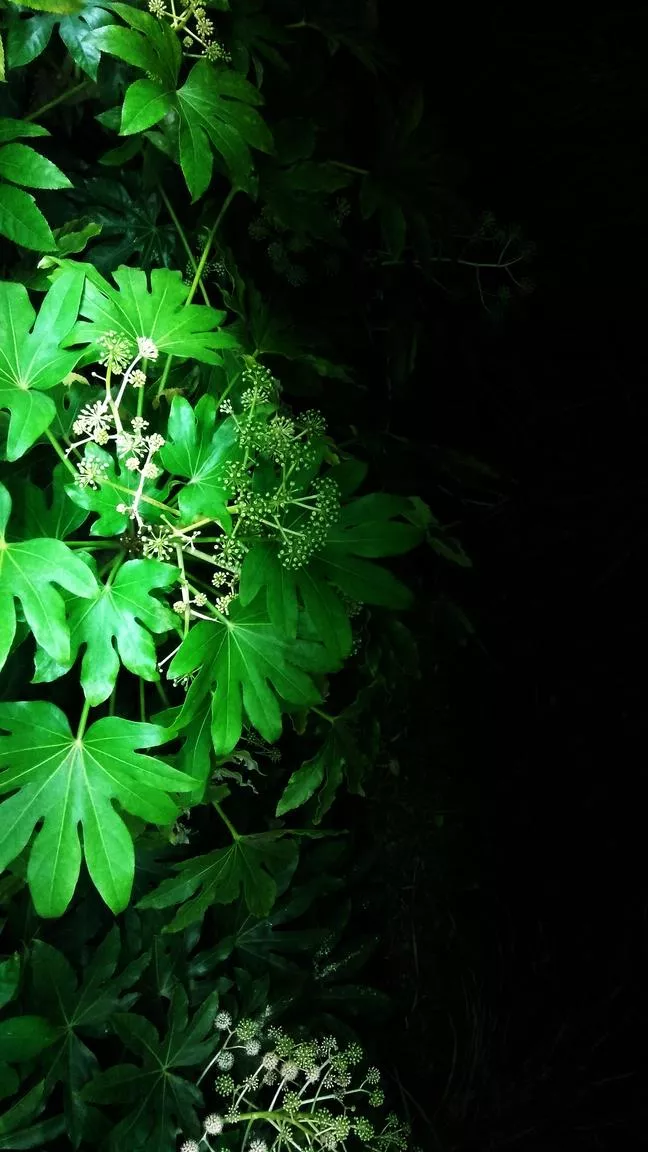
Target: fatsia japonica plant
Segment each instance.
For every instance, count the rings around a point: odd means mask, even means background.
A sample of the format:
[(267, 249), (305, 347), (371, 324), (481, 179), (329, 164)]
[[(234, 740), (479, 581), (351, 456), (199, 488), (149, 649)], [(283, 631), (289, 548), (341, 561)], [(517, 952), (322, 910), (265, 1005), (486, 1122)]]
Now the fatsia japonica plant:
[[(0, 1148), (52, 1147), (184, 1150), (406, 1149), (411, 1138), (395, 1116), (364, 1116), (382, 1104), (376, 1071), (365, 1066), (348, 1015), (387, 1011), (385, 998), (355, 978), (373, 943), (343, 943), (353, 925), (343, 889), (353, 852), (330, 812), (340, 789), (364, 795), (382, 755), (376, 712), (416, 645), (398, 616), (413, 600), (399, 559), (425, 541), (463, 565), (470, 561), (419, 498), (370, 476), (346, 414), (346, 397), (358, 398), (353, 365), (341, 364), (327, 320), (304, 327), (249, 269), (259, 240), (277, 233), (293, 255), (327, 243), (339, 259), (349, 204), (338, 197), (361, 171), (317, 153), (319, 127), (304, 114), (288, 61), (303, 20), (292, 0), (265, 6), (261, 0), (150, 0), (149, 4), (75, 0), (1, 1), (0, 10), (0, 818)], [(348, 30), (331, 41), (371, 71), (371, 60)], [(379, 633), (355, 679), (361, 645), (374, 625)], [(341, 415), (326, 397), (330, 382), (344, 390)], [(334, 697), (343, 669), (353, 696)]]

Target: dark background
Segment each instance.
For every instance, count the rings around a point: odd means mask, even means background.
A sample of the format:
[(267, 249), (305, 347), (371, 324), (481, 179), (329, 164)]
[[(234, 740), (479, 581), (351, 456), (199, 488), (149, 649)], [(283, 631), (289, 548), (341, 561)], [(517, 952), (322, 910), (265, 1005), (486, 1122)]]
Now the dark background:
[(390, 1028), (387, 1049), (424, 1147), (528, 1150), (646, 1147), (647, 1093), (645, 1043), (647, 907), (643, 789), (645, 755), (646, 355), (645, 127), (648, 109), (646, 18), (626, 5), (603, 14), (564, 6), (553, 15), (536, 8), (453, 9), (426, 14), (427, 32), (398, 16), (393, 28), (402, 60), (424, 83), (427, 104), (436, 108), (448, 143), (467, 160), (466, 193), (472, 202), (520, 223), (537, 245), (535, 294), (503, 329), (486, 324), (478, 303), (447, 308), (429, 295), (430, 338), (418, 363), (413, 385), (427, 412), (402, 430), (416, 443), (420, 491), (438, 505), (438, 478), (430, 464), (431, 443), (452, 445), (489, 463), (504, 477), (497, 500), (463, 503), (461, 536), (475, 567), (444, 582), (473, 622), (477, 639), (459, 647), (438, 645), (438, 579), (433, 561), (427, 573), (427, 622), (422, 639), (426, 675), (417, 691), (418, 719), (398, 748), (400, 771), (373, 805), (373, 833), (386, 846), (376, 896), (387, 938), (381, 974), (399, 993), (404, 1028)]

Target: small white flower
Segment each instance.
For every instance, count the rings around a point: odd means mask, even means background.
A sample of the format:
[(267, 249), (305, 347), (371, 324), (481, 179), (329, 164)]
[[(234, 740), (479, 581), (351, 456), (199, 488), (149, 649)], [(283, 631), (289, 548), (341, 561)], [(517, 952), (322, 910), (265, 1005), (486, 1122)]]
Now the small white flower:
[(267, 1146), (265, 1142), (266, 1141), (254, 1139), (249, 1146), (249, 1152), (267, 1152)]
[(146, 375), (141, 369), (135, 369), (130, 376), (130, 383), (135, 388), (141, 388), (145, 386), (146, 382)]
[(148, 437), (148, 444), (149, 450), (152, 454), (156, 452), (165, 445), (166, 441), (161, 435), (155, 433)]
[(150, 479), (156, 479), (160, 474), (160, 470), (153, 462), (149, 460), (142, 466), (142, 473), (145, 478)]
[(277, 1053), (273, 1051), (265, 1052), (262, 1062), (265, 1069), (274, 1070), (278, 1066), (279, 1060)]
[(234, 1064), (234, 1057), (232, 1053), (228, 1051), (223, 1051), (218, 1055), (216, 1063), (219, 1068), (224, 1071), (230, 1070)]
[(215, 1114), (209, 1114), (204, 1121), (204, 1126), (205, 1132), (209, 1135), (218, 1135), (223, 1131), (224, 1125), (223, 1118), (219, 1115)]
[(141, 434), (146, 427), (148, 427), (149, 422), (140, 416), (136, 416), (131, 420), (131, 425), (135, 433)]
[(245, 1047), (245, 1051), (248, 1056), (256, 1056), (260, 1052), (261, 1046), (260, 1042), (257, 1040), (251, 1040), (246, 1043)]
[(139, 467), (139, 459), (135, 456), (131, 456), (126, 459), (125, 464), (126, 469), (132, 472), (137, 470)]
[(143, 359), (157, 360), (159, 353), (158, 347), (150, 338), (144, 337), (137, 337), (137, 344), (138, 350)]
[(221, 1011), (215, 1016), (214, 1025), (217, 1030), (222, 1031), (230, 1029), (232, 1024), (232, 1018), (229, 1012)]
[(82, 488), (89, 487), (96, 490), (105, 476), (108, 469), (108, 463), (92, 457), (87, 457), (78, 462), (77, 467), (78, 474), (76, 482), (78, 486)]
[(186, 1140), (181, 1146), (180, 1152), (200, 1152), (200, 1148), (198, 1143), (194, 1140)]

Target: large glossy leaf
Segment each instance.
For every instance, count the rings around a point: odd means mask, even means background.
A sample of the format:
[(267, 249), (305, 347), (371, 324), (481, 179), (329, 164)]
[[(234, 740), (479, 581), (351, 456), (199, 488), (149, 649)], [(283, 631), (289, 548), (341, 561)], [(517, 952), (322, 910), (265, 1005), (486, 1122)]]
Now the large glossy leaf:
[(56, 660), (68, 660), (70, 651), (70, 641), (63, 597), (52, 585), (57, 585), (84, 599), (92, 597), (96, 590), (96, 581), (88, 566), (61, 541), (52, 539), (37, 539), (8, 544), (4, 537), (11, 509), (11, 500), (7, 489), (0, 483), (0, 668), (4, 665), (16, 632), (16, 614), (14, 600), (20, 601), (25, 618), (39, 646)]
[(306, 707), (316, 704), (322, 699), (312, 677), (313, 673), (330, 671), (335, 664), (323, 645), (289, 638), (279, 632), (268, 618), (263, 596), (246, 607), (235, 601), (228, 616), (209, 622), (200, 621), (192, 627), (169, 666), (169, 674), (174, 680), (198, 672), (188, 691), (184, 706), (176, 723), (179, 728), (193, 718), (206, 695), (212, 691), (212, 740), (217, 754), (228, 754), (239, 741), (245, 720), (269, 742), (278, 739), (282, 731), (281, 713), (285, 702)]
[(129, 900), (134, 871), (134, 850), (130, 832), (116, 808), (147, 821), (163, 824), (173, 823), (178, 810), (168, 793), (191, 791), (196, 782), (159, 760), (135, 750), (162, 744), (169, 735), (157, 725), (135, 723), (115, 716), (99, 719), (80, 739), (74, 738), (65, 715), (54, 705), (44, 702), (0, 703), (0, 728), (8, 734), (0, 738), (0, 793), (12, 795), (0, 804), (0, 868), (4, 868), (24, 850), (38, 826), (29, 857), (27, 878), (37, 912), (42, 916), (59, 916), (67, 909), (76, 887), (83, 854), (91, 879), (114, 914), (124, 910)]
[(111, 9), (129, 24), (129, 29), (116, 25), (97, 30), (94, 40), (99, 49), (122, 60), (126, 63), (141, 69), (170, 88), (175, 89), (182, 56), (179, 38), (167, 22), (159, 20), (147, 12), (141, 11), (130, 5), (112, 2)]
[(183, 904), (167, 930), (172, 932), (181, 931), (189, 925), (202, 919), (208, 907), (215, 903), (224, 904), (232, 903), (241, 893), (250, 912), (258, 918), (267, 915), (274, 904), (277, 894), (277, 877), (287, 870), (292, 873), (298, 862), (298, 847), (294, 840), (287, 838), (285, 831), (280, 830), (253, 835), (239, 836), (229, 845), (175, 866), (176, 875), (163, 881), (156, 890), (139, 902), (138, 907), (160, 909)]
[[(71, 477), (68, 469), (61, 463), (55, 466), (52, 473), (52, 482), (49, 488), (43, 489), (31, 483), (21, 486), (17, 493), (18, 501), (19, 538), (25, 540), (36, 538), (51, 538), (63, 540), (74, 532), (88, 517), (87, 511), (75, 505), (69, 498), (65, 490)], [(11, 528), (15, 530), (14, 522)]]
[(42, 393), (59, 385), (72, 370), (80, 358), (80, 352), (62, 350), (61, 345), (72, 329), (77, 317), (84, 277), (81, 268), (70, 266), (54, 283), (43, 300), (37, 316), (30, 302), (26, 289), (19, 283), (0, 283), (0, 329), (4, 336), (0, 344), (0, 407), (10, 410), (10, 421), (7, 436), (7, 458), (14, 461), (24, 454), (53, 422), (56, 410), (52, 399)]
[(101, 336), (111, 331), (125, 334), (134, 344), (138, 337), (145, 337), (153, 341), (160, 352), (213, 364), (220, 364), (219, 349), (237, 347), (237, 340), (219, 328), (225, 318), (225, 313), (204, 305), (186, 304), (190, 289), (183, 281), (181, 273), (162, 268), (153, 270), (149, 279), (143, 270), (122, 266), (112, 275), (118, 287), (113, 287), (89, 265), (83, 265), (88, 276), (79, 311), (85, 319), (77, 324), (70, 338), (70, 343), (89, 343), (96, 345)]
[[(84, 1099), (99, 1104), (117, 1105), (128, 1112), (111, 1131), (109, 1147), (115, 1152), (128, 1148), (146, 1149), (150, 1152), (166, 1152), (173, 1147), (177, 1132), (200, 1132), (197, 1114), (203, 1103), (202, 1094), (195, 1084), (199, 1069), (205, 1067), (220, 1041), (213, 1027), (214, 1016), (218, 1007), (218, 992), (212, 993), (189, 1021), (186, 992), (177, 984), (171, 999), (166, 1034), (161, 1038), (152, 1024), (144, 1017), (130, 1013), (113, 1016), (113, 1026), (123, 1044), (138, 1059), (138, 1063), (118, 1064), (99, 1074), (84, 1091)], [(192, 1070), (186, 1078), (178, 1072), (184, 1068)]]
[(81, 601), (73, 601), (69, 610), (70, 655), (68, 660), (58, 663), (45, 654), (37, 654), (34, 683), (50, 682), (65, 674), (74, 664), (82, 647), (84, 652), (81, 668), (81, 683), (86, 699), (94, 707), (108, 699), (115, 685), (121, 662), (131, 673), (148, 681), (157, 681), (159, 676), (153, 635), (174, 630), (178, 624), (178, 617), (152, 594), (154, 589), (169, 589), (179, 578), (179, 568), (149, 558), (127, 561), (119, 570), (114, 580), (99, 584), (94, 597)]
[(37, 206), (33, 196), (24, 190), (9, 184), (0, 184), (0, 233), (16, 244), (28, 249), (39, 252), (46, 252), (54, 250), (56, 246), (53, 234), (43, 214)]
[(59, 168), (48, 159), (42, 156), (28, 145), (14, 141), (0, 147), (0, 176), (7, 180), (24, 187), (40, 189), (59, 189), (72, 187), (71, 182)]
[(184, 520), (193, 522), (201, 517), (216, 518), (227, 531), (231, 526), (231, 517), (227, 510), (227, 492), (224, 480), (224, 470), (237, 441), (236, 425), (232, 419), (222, 420), (216, 427), (217, 405), (213, 397), (204, 394), (199, 400), (194, 410), (184, 397), (174, 396), (170, 410), (166, 443), (159, 453), (160, 462), (169, 473), (185, 480), (178, 493), (178, 505)]

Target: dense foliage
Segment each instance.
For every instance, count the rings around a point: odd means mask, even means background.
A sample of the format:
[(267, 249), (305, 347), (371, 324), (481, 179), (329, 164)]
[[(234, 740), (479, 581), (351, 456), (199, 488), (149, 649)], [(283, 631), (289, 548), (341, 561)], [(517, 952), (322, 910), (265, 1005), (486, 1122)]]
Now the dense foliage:
[[(172, 1149), (247, 1149), (410, 1148), (408, 1133), (393, 1113), (381, 1115), (384, 1095), (357, 1042), (363, 1014), (388, 1011), (385, 997), (355, 980), (371, 944), (354, 938), (343, 878), (353, 861), (353, 842), (329, 816), (338, 792), (365, 793), (384, 758), (379, 714), (396, 678), (415, 671), (415, 645), (399, 614), (412, 603), (399, 558), (425, 543), (447, 560), (470, 563), (458, 543), (395, 472), (391, 492), (364, 465), (355, 419), (366, 404), (362, 348), (380, 330), (359, 288), (397, 296), (402, 276), (420, 277), (451, 293), (473, 284), (489, 312), (526, 284), (513, 268), (529, 254), (516, 231), (472, 216), (452, 191), (452, 165), (429, 148), (431, 130), (419, 92), (402, 88), (376, 37), (372, 5), (323, 3), (309, 20), (292, 0), (222, 0), (139, 4), (45, 0), (0, 4), (0, 236), (0, 440), (0, 911), (0, 1147)], [(405, 382), (416, 358), (415, 320), (382, 345), (395, 387)]]

